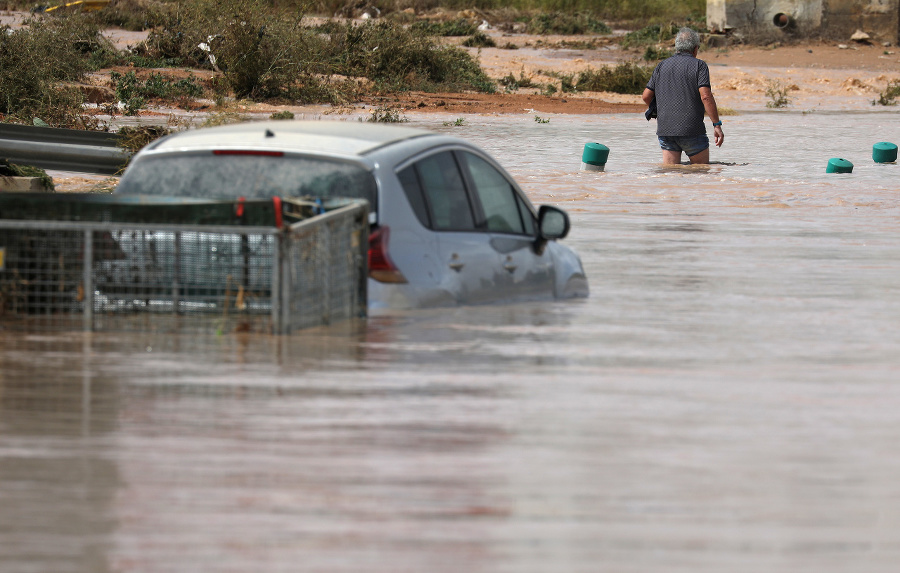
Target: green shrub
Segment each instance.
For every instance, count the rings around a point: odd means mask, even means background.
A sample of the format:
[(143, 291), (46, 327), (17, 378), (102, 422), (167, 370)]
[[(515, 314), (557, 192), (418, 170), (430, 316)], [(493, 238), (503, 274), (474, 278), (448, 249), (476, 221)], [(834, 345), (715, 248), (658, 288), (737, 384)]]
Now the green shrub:
[(670, 57), (675, 53), (670, 50), (657, 48), (656, 46), (650, 45), (646, 49), (642, 58), (646, 61), (659, 61)]
[(485, 47), (496, 47), (496, 42), (489, 36), (488, 36), (481, 31), (477, 31), (472, 36), (464, 41), (462, 45), (466, 47), (476, 47), (480, 48)]
[(0, 176), (7, 177), (36, 177), (40, 179), (43, 187), (50, 192), (55, 189), (52, 178), (42, 169), (37, 167), (26, 165), (21, 165), (10, 163), (5, 159), (0, 159)]
[(574, 74), (567, 74), (556, 71), (548, 70), (540, 70), (539, 73), (560, 80), (560, 90), (564, 93), (573, 93), (577, 91), (575, 84), (575, 79)]
[(673, 41), (680, 27), (673, 23), (662, 25), (654, 24), (626, 34), (620, 43), (623, 48), (641, 47), (651, 45)]
[(517, 78), (511, 73), (499, 80), (500, 85), (504, 87), (507, 92), (515, 91), (521, 88), (526, 88), (537, 87), (535, 83), (529, 78), (525, 78), (524, 70), (520, 72), (520, 77)]
[(112, 0), (106, 7), (96, 13), (97, 18), (107, 27), (117, 27), (132, 31), (148, 30), (163, 23), (166, 15), (172, 8), (172, 3), (156, 2), (149, 2), (138, 0)]
[(469, 36), (478, 32), (476, 24), (468, 20), (462, 18), (446, 21), (433, 21), (419, 20), (410, 25), (409, 29), (414, 33), (436, 36), (443, 36), (447, 37), (456, 36)]
[(5, 27), (0, 28), (0, 112), (10, 120), (31, 124), (35, 116), (55, 127), (85, 128), (96, 127), (97, 121), (83, 113), (83, 96), (78, 89), (65, 86), (70, 82), (80, 82), (91, 68), (89, 60), (93, 51), (106, 44), (94, 22), (86, 17), (74, 16), (30, 20), (23, 27), (15, 30)]
[(135, 55), (151, 60), (168, 59), (186, 65), (220, 70), (236, 97), (259, 99), (290, 97), (296, 87), (309, 73), (310, 62), (317, 62), (308, 46), (315, 43), (315, 31), (301, 25), (302, 13), (274, 12), (265, 0), (195, 0), (191, 2), (178, 2), (173, 9), (163, 15), (163, 23), (149, 34), (148, 39), (133, 51)]
[(770, 80), (767, 84), (765, 95), (771, 99), (767, 102), (766, 107), (771, 108), (782, 108), (790, 105), (790, 99), (788, 95), (791, 87), (777, 80)]
[(888, 82), (886, 89), (879, 93), (879, 98), (872, 101), (872, 105), (876, 105), (889, 106), (896, 105), (896, 98), (900, 96), (900, 80), (895, 79)]
[[(475, 60), (463, 49), (439, 44), (432, 37), (391, 21), (372, 21), (361, 25), (335, 22), (312, 29), (301, 25), (302, 13), (275, 12), (264, 0), (198, 0), (190, 3), (179, 3), (159, 29), (153, 31), (134, 54), (147, 59), (174, 59), (188, 65), (220, 70), (235, 97), (255, 99), (286, 99), (307, 103), (320, 102), (341, 103), (358, 93), (360, 84), (334, 77), (370, 79), (376, 89), (397, 90), (451, 91), (466, 90), (492, 91), (494, 86)], [(209, 52), (197, 47), (202, 44), (208, 45)]]
[(564, 35), (595, 34), (611, 34), (611, 29), (605, 23), (592, 15), (584, 12), (570, 14), (558, 12), (538, 13), (526, 21), (526, 32), (532, 34), (549, 35), (547, 34)]
[(361, 25), (347, 24), (330, 36), (326, 64), (321, 71), (352, 77), (365, 77), (374, 82), (376, 89), (390, 90), (451, 91), (472, 90), (484, 92), (494, 92), (495, 85), (478, 64), (466, 51), (458, 47), (438, 44), (428, 37), (416, 34), (397, 24), (385, 21), (368, 23)]
[(402, 123), (410, 121), (406, 117), (401, 115), (400, 110), (387, 107), (379, 107), (371, 112), (370, 117), (365, 121), (376, 123)]
[(641, 94), (646, 86), (653, 72), (653, 68), (632, 62), (625, 62), (613, 67), (605, 66), (596, 70), (592, 69), (580, 72), (575, 87), (581, 91), (602, 91), (625, 94)]
[(175, 131), (165, 126), (159, 126), (143, 125), (141, 126), (124, 126), (119, 129), (118, 134), (118, 146), (131, 152), (135, 153), (150, 143)]
[(117, 97), (125, 106), (125, 115), (133, 115), (144, 106), (147, 100), (182, 100), (200, 97), (204, 91), (202, 87), (193, 76), (177, 79), (158, 73), (151, 73), (142, 81), (133, 70), (123, 74), (114, 71), (109, 75), (114, 83)]
[(288, 110), (284, 110), (279, 112), (275, 112), (270, 115), (270, 119), (275, 120), (291, 120), (295, 119), (295, 115)]

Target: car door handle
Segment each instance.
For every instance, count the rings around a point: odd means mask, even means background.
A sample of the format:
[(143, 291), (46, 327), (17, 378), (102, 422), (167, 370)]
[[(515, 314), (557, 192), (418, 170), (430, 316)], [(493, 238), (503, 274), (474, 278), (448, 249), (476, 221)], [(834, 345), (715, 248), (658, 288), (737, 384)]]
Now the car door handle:
[(514, 264), (511, 256), (507, 256), (507, 258), (502, 267), (511, 274), (514, 273), (517, 268), (517, 264)]
[(453, 271), (459, 272), (463, 269), (464, 263), (460, 261), (458, 254), (454, 253), (451, 258), (451, 261), (447, 264)]

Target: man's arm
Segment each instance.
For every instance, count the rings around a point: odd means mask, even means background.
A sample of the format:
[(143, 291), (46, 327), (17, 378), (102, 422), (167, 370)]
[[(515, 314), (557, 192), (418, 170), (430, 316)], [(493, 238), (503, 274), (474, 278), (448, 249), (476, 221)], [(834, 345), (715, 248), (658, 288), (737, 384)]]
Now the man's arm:
[(652, 101), (654, 97), (654, 91), (646, 87), (642, 94), (642, 98), (645, 104), (649, 106)]
[[(700, 96), (706, 113), (714, 124), (720, 121), (716, 102), (710, 87), (699, 87)], [(716, 146), (721, 146), (724, 141), (724, 135), (721, 124), (714, 127), (714, 138)], [(647, 89), (645, 92), (645, 98)]]

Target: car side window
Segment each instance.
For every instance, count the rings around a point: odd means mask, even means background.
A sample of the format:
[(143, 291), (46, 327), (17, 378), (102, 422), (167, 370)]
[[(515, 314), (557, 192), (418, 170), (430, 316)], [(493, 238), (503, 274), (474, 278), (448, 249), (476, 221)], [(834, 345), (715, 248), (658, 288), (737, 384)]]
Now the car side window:
[(404, 190), (406, 196), (416, 216), (422, 225), (428, 228), (432, 228), (427, 210), (427, 208), (417, 173), (414, 165), (406, 168), (398, 172), (397, 176)]
[(480, 202), (484, 214), (487, 231), (517, 234), (533, 234), (534, 225), (533, 218), (529, 209), (517, 194), (510, 181), (500, 172), (489, 163), (475, 154), (463, 152), (462, 156), (476, 194)]
[[(417, 176), (415, 183), (421, 188), (421, 194), (425, 199), (432, 228), (436, 230), (467, 231), (475, 229), (474, 216), (456, 160), (451, 152), (442, 152), (430, 156), (415, 163), (412, 168)], [(408, 196), (416, 193), (410, 175), (404, 172), (398, 174)], [(417, 209), (417, 215), (422, 219)], [(413, 203), (414, 211), (417, 206)], [(409, 181), (410, 188), (406, 187)]]

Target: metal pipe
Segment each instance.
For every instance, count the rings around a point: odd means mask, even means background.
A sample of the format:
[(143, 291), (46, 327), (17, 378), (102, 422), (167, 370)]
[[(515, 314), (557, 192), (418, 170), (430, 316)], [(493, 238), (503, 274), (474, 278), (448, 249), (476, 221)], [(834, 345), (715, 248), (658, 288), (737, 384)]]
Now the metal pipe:
[(795, 21), (793, 17), (789, 14), (783, 13), (777, 13), (773, 19), (773, 24), (777, 27), (781, 29), (792, 29), (795, 25)]

